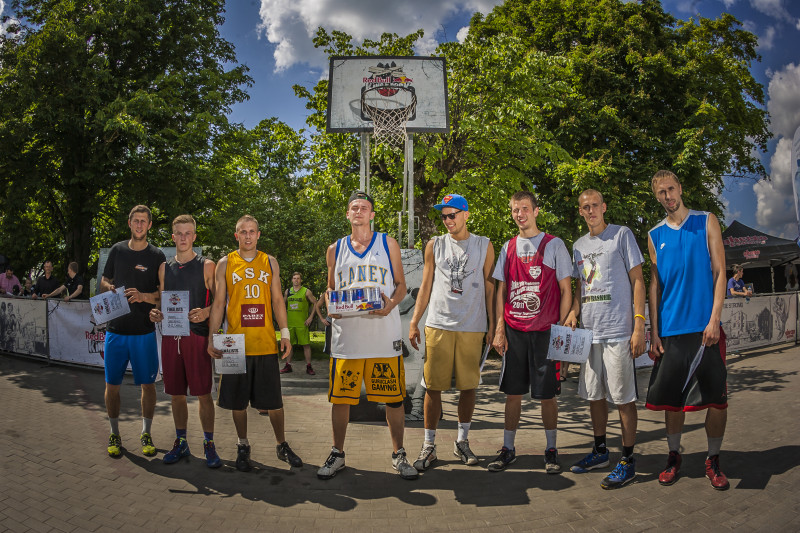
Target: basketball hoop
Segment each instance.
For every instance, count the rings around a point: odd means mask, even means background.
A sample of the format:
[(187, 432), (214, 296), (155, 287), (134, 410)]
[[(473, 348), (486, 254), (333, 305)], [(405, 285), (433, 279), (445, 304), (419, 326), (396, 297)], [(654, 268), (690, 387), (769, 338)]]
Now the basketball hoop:
[(381, 144), (388, 147), (395, 146), (401, 146), (405, 143), (406, 135), (406, 126), (409, 120), (415, 116), (417, 101), (416, 93), (408, 88), (394, 85), (382, 85), (369, 88), (363, 91), (361, 99), (361, 113), (373, 122), (373, 134), (377, 144)]

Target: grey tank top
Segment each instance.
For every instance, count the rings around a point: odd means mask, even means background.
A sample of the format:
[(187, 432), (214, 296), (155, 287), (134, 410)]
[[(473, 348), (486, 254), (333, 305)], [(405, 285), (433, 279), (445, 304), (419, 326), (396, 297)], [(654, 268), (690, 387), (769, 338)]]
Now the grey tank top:
[(483, 270), (489, 238), (470, 234), (467, 240), (457, 241), (448, 234), (435, 237), (433, 246), (435, 270), (426, 324), (430, 327), (452, 331), (473, 332), (487, 332), (487, 319)]

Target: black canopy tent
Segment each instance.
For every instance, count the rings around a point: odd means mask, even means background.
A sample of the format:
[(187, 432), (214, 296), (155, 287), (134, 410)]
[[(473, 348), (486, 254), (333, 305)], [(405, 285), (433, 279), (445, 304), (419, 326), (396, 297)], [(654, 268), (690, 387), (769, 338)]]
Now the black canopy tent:
[(772, 292), (775, 292), (774, 267), (779, 267), (800, 259), (800, 247), (797, 242), (763, 233), (735, 220), (722, 234), (725, 252), (726, 266), (730, 270), (734, 264), (741, 264), (748, 268), (769, 267), (770, 272)]

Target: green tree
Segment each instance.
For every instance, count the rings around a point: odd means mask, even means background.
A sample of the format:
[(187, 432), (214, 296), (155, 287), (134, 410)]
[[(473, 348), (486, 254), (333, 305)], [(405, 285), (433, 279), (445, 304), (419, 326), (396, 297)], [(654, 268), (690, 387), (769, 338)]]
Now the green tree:
[[(216, 200), (215, 189), (225, 178), (211, 174), (209, 162), (216, 140), (230, 130), (226, 116), (232, 104), (247, 98), (243, 88), (251, 82), (245, 66), (237, 65), (233, 46), (219, 35), (224, 2), (217, 0), (115, 0), (99, 3), (82, 0), (14, 0), (13, 15), (23, 22), (0, 40), (0, 158), (2, 247), (10, 241), (29, 247), (41, 242), (39, 228), (49, 229), (63, 245), (45, 251), (62, 249), (64, 260), (76, 260), (85, 269), (93, 251), (125, 235), (126, 214), (131, 206), (141, 202), (154, 208), (154, 240), (168, 240), (170, 213), (212, 210)], [(19, 232), (19, 220), (28, 216), (36, 219), (35, 231)]]

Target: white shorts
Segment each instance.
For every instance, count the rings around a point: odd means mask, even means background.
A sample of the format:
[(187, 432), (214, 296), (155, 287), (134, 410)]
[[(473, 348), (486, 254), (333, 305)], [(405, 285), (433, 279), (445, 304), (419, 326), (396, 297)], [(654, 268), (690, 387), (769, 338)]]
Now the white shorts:
[(629, 340), (619, 342), (608, 342), (592, 344), (591, 350), (587, 360), (581, 367), (578, 390), (578, 395), (585, 400), (594, 401), (605, 399), (619, 406), (636, 401), (638, 397), (634, 361), (631, 355)]

